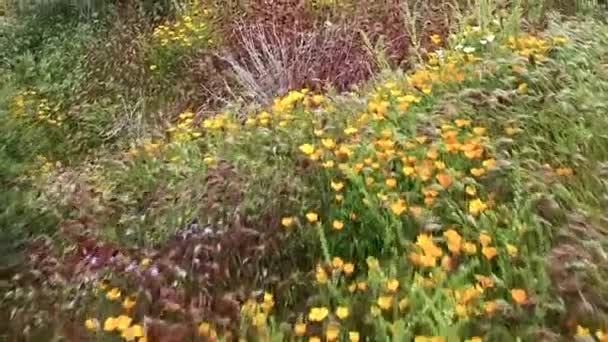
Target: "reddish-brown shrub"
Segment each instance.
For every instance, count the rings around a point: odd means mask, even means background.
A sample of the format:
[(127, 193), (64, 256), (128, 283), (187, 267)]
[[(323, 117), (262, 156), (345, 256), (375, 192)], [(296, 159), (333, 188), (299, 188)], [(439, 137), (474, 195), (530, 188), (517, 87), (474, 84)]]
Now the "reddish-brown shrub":
[[(408, 3), (401, 0), (372, 0), (342, 1), (338, 4), (320, 5), (313, 1), (291, 0), (252, 0), (246, 4), (234, 2), (230, 5), (207, 0), (206, 6), (212, 6), (216, 13), (217, 25), (225, 40), (223, 44), (228, 51), (223, 52), (241, 84), (251, 96), (255, 96), (266, 101), (277, 93), (283, 93), (290, 89), (306, 87), (317, 89), (329, 84), (341, 91), (370, 77), (378, 67), (374, 56), (365, 43), (366, 38), (373, 47), (379, 45), (388, 64), (393, 67), (400, 66), (411, 55), (412, 39), (417, 47), (427, 45), (431, 34), (437, 33), (442, 34), (447, 28), (445, 17), (445, 1), (422, 2), (409, 10), (416, 15), (408, 17), (403, 7)], [(414, 26), (407, 20), (415, 20)]]

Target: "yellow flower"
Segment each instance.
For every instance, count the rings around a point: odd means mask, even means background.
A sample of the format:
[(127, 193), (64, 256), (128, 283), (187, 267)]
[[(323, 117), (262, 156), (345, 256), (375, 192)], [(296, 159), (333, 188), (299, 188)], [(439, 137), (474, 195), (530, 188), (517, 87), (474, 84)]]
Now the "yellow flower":
[(360, 336), (359, 332), (355, 331), (350, 331), (349, 334), (349, 342), (359, 342), (360, 340)]
[(310, 309), (308, 317), (310, 321), (316, 322), (320, 322), (324, 320), (327, 316), (329, 312), (329, 310), (325, 307), (314, 307)]
[(497, 164), (495, 159), (487, 159), (482, 162), (482, 164), (487, 170), (491, 170), (495, 169)]
[(409, 300), (406, 298), (404, 298), (400, 300), (398, 304), (399, 310), (403, 311), (406, 310), (409, 305)]
[(116, 318), (116, 326), (118, 330), (122, 331), (126, 329), (131, 325), (132, 319), (132, 318), (126, 315), (121, 315)]
[(294, 327), (294, 331), (295, 335), (300, 337), (305, 335), (307, 326), (305, 323), (296, 323)]
[(340, 269), (344, 265), (344, 261), (339, 257), (334, 257), (332, 260), (332, 266), (337, 269)]
[(379, 271), (380, 269), (380, 265), (378, 259), (372, 256), (366, 258), (366, 262), (368, 267), (370, 271)]
[(330, 138), (326, 138), (328, 139), (322, 139), (321, 142), (324, 147), (328, 149), (331, 149), (335, 147), (335, 145), (336, 145), (334, 140)]
[(342, 202), (344, 200), (344, 196), (340, 194), (336, 194), (338, 195), (335, 195), (335, 198), (336, 202)]
[(480, 337), (473, 337), (471, 338), (466, 340), (465, 342), (483, 342), (482, 338)]
[(117, 288), (113, 288), (106, 294), (106, 298), (113, 301), (119, 298), (120, 298), (121, 294), (120, 290)]
[(476, 190), (474, 186), (468, 185), (465, 188), (465, 193), (470, 196), (475, 196), (477, 191)]
[(405, 167), (403, 167), (402, 171), (406, 176), (410, 176), (414, 174), (415, 173), (415, 169), (413, 167), (407, 166)]
[(117, 329), (118, 320), (114, 317), (109, 317), (105, 320), (103, 330), (106, 331), (113, 331)]
[(439, 157), (439, 153), (438, 153), (437, 149), (433, 148), (429, 150), (426, 155), (429, 159), (434, 160), (438, 158)]
[(321, 342), (321, 339), (320, 338), (315, 336), (311, 336), (308, 341), (311, 342)]
[(335, 162), (333, 160), (329, 160), (325, 162), (321, 165), (325, 168), (330, 169), (328, 168), (333, 168), (335, 166)]
[(314, 223), (318, 221), (318, 214), (317, 214), (313, 212), (308, 212), (306, 215), (307, 220), (311, 223)]
[(396, 187), (397, 186), (397, 182), (396, 179), (392, 178), (389, 178), (388, 180), (387, 178), (385, 182), (388, 187), (392, 189)]
[(511, 296), (515, 303), (520, 304), (520, 305), (526, 302), (527, 300), (527, 294), (525, 290), (521, 289), (513, 289), (509, 292), (511, 292)]
[(551, 38), (554, 44), (559, 46), (564, 45), (568, 42), (568, 38), (564, 36), (556, 36)]
[(157, 65), (150, 65), (149, 69), (152, 71), (156, 70), (158, 68)]
[(485, 169), (481, 168), (471, 168), (470, 173), (474, 176), (476, 177), (480, 177), (486, 173)]
[(482, 201), (480, 199), (476, 199), (469, 202), (469, 213), (475, 216), (481, 213), (487, 209), (487, 205)]
[(284, 217), (283, 219), (282, 217), (281, 223), (283, 227), (287, 228), (293, 225), (294, 221), (294, 218), (292, 217)]
[(129, 310), (133, 308), (135, 306), (136, 302), (137, 301), (133, 300), (129, 297), (125, 298), (122, 304), (122, 306), (125, 310)]
[(526, 83), (522, 83), (518, 85), (517, 91), (519, 94), (523, 94), (527, 93), (528, 89), (528, 85)]
[(141, 337), (138, 339), (138, 342), (148, 342), (147, 337), (145, 336)]
[(354, 264), (350, 263), (345, 263), (343, 267), (343, 271), (347, 276), (353, 273), (355, 268)]
[(352, 135), (358, 132), (358, 129), (357, 129), (353, 127), (346, 127), (348, 128), (344, 129), (344, 133), (348, 135)]
[(476, 254), (477, 252), (477, 248), (475, 244), (470, 242), (466, 242), (462, 245), (462, 249), (466, 254), (471, 255)]
[(366, 282), (362, 281), (363, 282), (358, 282), (357, 285), (357, 289), (362, 292), (367, 290), (368, 288), (368, 286)]
[(300, 151), (307, 155), (312, 155), (315, 151), (315, 149), (313, 145), (309, 144), (303, 144), (299, 146)]
[(341, 182), (337, 182), (331, 181), (331, 187), (334, 191), (338, 192), (342, 190), (344, 186), (345, 185)]
[(457, 127), (461, 128), (464, 127), (469, 126), (471, 124), (471, 120), (465, 119), (456, 119), (454, 121)]
[(263, 329), (264, 328), (266, 324), (267, 318), (266, 314), (261, 312), (257, 312), (252, 319), (252, 325), (255, 327), (259, 329)]
[(439, 45), (442, 41), (441, 36), (440, 36), (437, 34), (433, 34), (430, 38), (432, 42), (436, 45)]
[(93, 331), (99, 329), (99, 321), (96, 319), (87, 319), (85, 322), (85, 326), (88, 330)]
[(348, 308), (343, 306), (338, 306), (335, 312), (335, 313), (338, 318), (342, 320), (348, 317), (349, 315), (349, 310)]
[(455, 254), (459, 254), (462, 247), (462, 237), (453, 229), (449, 229), (442, 235), (445, 237), (448, 247), (448, 248), (451, 252)]
[(201, 336), (208, 336), (211, 328), (210, 324), (207, 322), (203, 322), (199, 324), (198, 329), (198, 334)]
[(144, 333), (144, 330), (142, 326), (138, 324), (134, 324), (133, 326), (127, 328), (122, 332), (121, 337), (122, 337), (127, 341), (134, 341), (136, 338), (143, 337)]
[(514, 257), (516, 256), (518, 252), (518, 248), (515, 246), (511, 244), (506, 244), (507, 254), (508, 252), (509, 256)]
[(318, 284), (323, 284), (327, 283), (328, 279), (327, 273), (326, 273), (324, 269), (321, 265), (317, 265), (317, 266), (315, 274), (315, 278)]
[(332, 224), (332, 228), (336, 230), (339, 230), (343, 229), (344, 225), (344, 223), (342, 221), (338, 220), (334, 220)]
[(590, 330), (580, 325), (577, 325), (576, 332), (576, 336), (584, 337), (591, 336)]
[(403, 200), (400, 200), (390, 205), (392, 206), (390, 206), (392, 212), (396, 215), (401, 215), (407, 208)]
[(322, 95), (314, 95), (312, 98), (312, 102), (316, 105), (320, 105), (323, 101), (324, 100), (324, 96)]
[(98, 285), (99, 289), (103, 290), (107, 289), (108, 285), (108, 282), (106, 280), (102, 280)]
[(478, 126), (473, 128), (473, 133), (479, 136), (485, 134), (487, 128)]
[(385, 285), (387, 290), (392, 293), (396, 292), (400, 285), (398, 280), (393, 278), (388, 280)]
[(263, 301), (262, 305), (261, 305), (264, 311), (264, 312), (268, 313), (273, 307), (275, 303), (274, 300), (273, 294), (268, 292), (265, 292), (264, 294)]
[(393, 297), (389, 296), (380, 296), (377, 300), (377, 302), (378, 306), (384, 310), (387, 310), (391, 308), (392, 306), (393, 301)]
[(518, 129), (514, 127), (506, 127), (505, 129), (505, 133), (510, 136), (511, 136), (515, 135), (518, 131)]

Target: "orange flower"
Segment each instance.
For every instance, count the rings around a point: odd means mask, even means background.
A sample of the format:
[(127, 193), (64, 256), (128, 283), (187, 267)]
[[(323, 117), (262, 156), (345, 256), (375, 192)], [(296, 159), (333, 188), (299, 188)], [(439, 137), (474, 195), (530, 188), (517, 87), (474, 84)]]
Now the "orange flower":
[(479, 234), (479, 240), (481, 245), (485, 247), (489, 245), (492, 241), (492, 238), (487, 233), (483, 232)]
[(304, 336), (306, 332), (306, 324), (304, 323), (296, 323), (294, 327), (294, 332), (296, 336)]
[(556, 174), (559, 176), (570, 176), (573, 174), (573, 170), (570, 168), (560, 168), (556, 169)]
[(444, 173), (440, 173), (436, 175), (436, 178), (440, 185), (445, 189), (449, 188), (452, 183), (452, 179), (448, 174)]
[(526, 302), (527, 300), (527, 294), (525, 290), (521, 289), (512, 289), (511, 292), (511, 296), (514, 302), (520, 305)]
[(343, 271), (347, 276), (353, 273), (355, 268), (354, 264), (350, 263), (345, 263), (343, 266)]
[(489, 301), (484, 304), (484, 309), (487, 314), (492, 315), (496, 310), (497, 306), (497, 302), (495, 301)]
[(479, 282), (483, 288), (491, 288), (494, 286), (494, 282), (492, 278), (482, 275), (475, 275), (476, 280), (479, 281)]
[(496, 256), (497, 255), (497, 251), (496, 248), (492, 247), (483, 247), (482, 249), (482, 253), (486, 258), (486, 259), (490, 260)]

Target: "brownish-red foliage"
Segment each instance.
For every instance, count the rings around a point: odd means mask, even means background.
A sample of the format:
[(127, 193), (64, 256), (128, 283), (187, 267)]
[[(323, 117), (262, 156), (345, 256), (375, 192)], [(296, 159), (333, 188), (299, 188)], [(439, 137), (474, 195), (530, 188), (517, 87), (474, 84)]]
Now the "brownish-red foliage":
[[(215, 7), (220, 30), (230, 53), (244, 65), (255, 69), (255, 62), (248, 45), (256, 46), (260, 51), (264, 48), (260, 45), (267, 44), (278, 48), (282, 60), (289, 62), (286, 70), (288, 81), (285, 87), (292, 89), (306, 87), (316, 89), (329, 84), (342, 91), (370, 77), (377, 68), (374, 57), (365, 44), (364, 36), (375, 46), (380, 42), (386, 60), (393, 68), (404, 63), (410, 55), (413, 40), (422, 45), (427, 45), (430, 35), (437, 33), (443, 35), (447, 29), (444, 1), (429, 1), (411, 11), (416, 11), (415, 24), (416, 32), (411, 31), (412, 26), (405, 14), (403, 0), (374, 0), (342, 1), (337, 5), (319, 5), (313, 1), (291, 0), (253, 0), (243, 4), (226, 5), (227, 2), (206, 4)], [(245, 40), (253, 41), (250, 45)]]

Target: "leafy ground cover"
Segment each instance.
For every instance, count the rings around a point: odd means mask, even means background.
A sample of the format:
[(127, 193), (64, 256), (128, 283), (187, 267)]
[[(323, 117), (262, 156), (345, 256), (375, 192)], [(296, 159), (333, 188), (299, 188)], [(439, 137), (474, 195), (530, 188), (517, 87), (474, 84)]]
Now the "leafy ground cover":
[[(0, 272), (5, 337), (10, 340), (140, 341), (604, 341), (608, 339), (606, 199), (608, 76), (608, 31), (600, 4), (576, 3), (577, 17), (549, 11), (549, 4), (477, 2), (455, 10), (457, 3), (438, 2), (423, 6), (397, 0), (381, 5), (343, 1), (245, 5), (232, 7), (211, 2), (149, 13), (147, 7), (123, 5), (90, 19), (68, 5), (6, 18), (2, 23), (0, 60), (2, 72), (0, 175), (3, 267)], [(442, 8), (440, 19), (424, 20), (431, 10)]]

